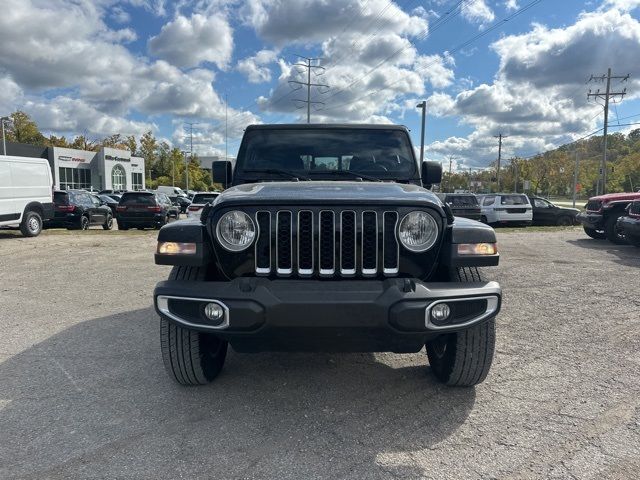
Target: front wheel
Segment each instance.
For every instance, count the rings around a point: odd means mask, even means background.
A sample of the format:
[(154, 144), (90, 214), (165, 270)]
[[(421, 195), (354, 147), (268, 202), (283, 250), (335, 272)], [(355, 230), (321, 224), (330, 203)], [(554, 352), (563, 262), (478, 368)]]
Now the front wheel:
[[(471, 387), (484, 381), (491, 367), (495, 348), (495, 317), (489, 320), (458, 332), (444, 334), (426, 343), (426, 351), (432, 371), (439, 381), (450, 386)], [(484, 280), (477, 267), (459, 267), (452, 272), (452, 280), (460, 282), (476, 282)]]
[[(164, 365), (167, 372), (175, 381), (183, 385), (203, 385), (209, 383), (215, 379), (222, 370), (226, 357), (228, 343), (212, 334), (191, 330), (170, 322), (161, 317), (160, 322), (160, 331), (161, 349)], [(197, 267), (176, 266), (172, 269), (169, 280), (198, 280), (203, 281), (205, 277), (205, 270)]]
[(615, 244), (625, 244), (627, 243), (623, 229), (619, 227), (617, 222), (618, 218), (625, 214), (622, 212), (618, 212), (611, 215), (606, 219), (605, 226), (605, 234), (607, 239), (611, 242)]
[(82, 216), (80, 219), (80, 229), (83, 230), (88, 230), (90, 225), (90, 222), (88, 217), (86, 216)]
[(41, 232), (43, 227), (43, 223), (42, 218), (39, 213), (33, 211), (29, 211), (25, 213), (22, 223), (20, 225), (20, 229), (23, 236), (28, 237), (33, 237), (38, 236)]
[(606, 238), (605, 235), (604, 231), (591, 228), (585, 226), (583, 228), (586, 234), (590, 237), (594, 239), (602, 239)]

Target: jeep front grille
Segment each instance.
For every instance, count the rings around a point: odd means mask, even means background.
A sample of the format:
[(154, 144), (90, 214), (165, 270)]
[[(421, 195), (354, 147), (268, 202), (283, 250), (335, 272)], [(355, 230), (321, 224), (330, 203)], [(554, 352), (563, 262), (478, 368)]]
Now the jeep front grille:
[(399, 273), (399, 246), (396, 236), (398, 212), (394, 211), (381, 212), (369, 210), (329, 210), (287, 209), (275, 212), (258, 211), (255, 216), (259, 232), (255, 244), (255, 272), (259, 275), (269, 275), (275, 273), (279, 276), (318, 276), (322, 277), (343, 276), (358, 276), (371, 277), (379, 275), (393, 276)]

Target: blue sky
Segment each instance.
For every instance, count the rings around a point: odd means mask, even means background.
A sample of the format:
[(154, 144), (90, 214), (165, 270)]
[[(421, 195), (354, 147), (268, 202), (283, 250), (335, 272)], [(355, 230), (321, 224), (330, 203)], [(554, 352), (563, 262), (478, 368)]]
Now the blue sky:
[[(246, 0), (161, 1), (157, 0), (5, 0), (0, 10), (0, 109), (3, 114), (19, 108), (31, 114), (45, 132), (72, 137), (82, 132), (96, 139), (115, 133), (140, 135), (147, 130), (184, 149), (186, 137), (184, 122), (196, 122), (194, 148), (199, 155), (224, 153), (225, 97), (228, 101), (229, 153), (235, 154), (244, 125), (257, 122), (304, 122), (304, 111), (294, 99), (304, 98), (304, 91), (292, 91), (290, 80), (303, 80), (296, 54), (323, 58), (315, 64), (326, 67), (325, 74), (313, 77), (314, 82), (329, 84), (329, 89), (313, 89), (313, 100), (325, 104), (312, 112), (313, 122), (390, 122), (408, 125), (417, 146), (421, 121), (414, 105), (425, 98), (428, 103), (426, 157), (439, 160), (454, 154), (456, 168), (483, 168), (496, 157), (495, 133), (505, 133), (505, 155), (529, 155), (562, 144), (602, 126), (602, 108), (586, 100), (587, 89), (603, 88), (603, 84), (585, 83), (591, 74), (602, 74), (610, 65), (616, 74), (632, 74), (628, 83), (613, 86), (627, 89), (628, 95), (610, 110), (611, 123), (640, 112), (640, 23), (638, 19), (640, 0), (571, 1), (531, 0)], [(640, 116), (619, 122), (640, 121)], [(632, 126), (613, 129), (627, 132)]]

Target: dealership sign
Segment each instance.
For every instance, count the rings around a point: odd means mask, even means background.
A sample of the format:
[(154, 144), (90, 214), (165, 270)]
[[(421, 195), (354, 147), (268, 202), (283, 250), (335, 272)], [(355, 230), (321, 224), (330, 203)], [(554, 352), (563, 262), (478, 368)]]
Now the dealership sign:
[(119, 161), (130, 162), (130, 158), (124, 157), (120, 157), (112, 155), (105, 155), (104, 159), (114, 161)]
[(57, 157), (59, 161), (78, 162), (82, 163), (86, 162), (86, 160), (82, 158), (69, 156), (61, 156), (63, 155)]

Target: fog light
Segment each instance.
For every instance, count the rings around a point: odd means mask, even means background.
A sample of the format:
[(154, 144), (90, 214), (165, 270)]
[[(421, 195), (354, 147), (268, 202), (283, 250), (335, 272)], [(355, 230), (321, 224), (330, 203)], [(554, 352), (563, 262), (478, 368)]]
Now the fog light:
[(205, 316), (210, 320), (216, 322), (220, 322), (224, 318), (225, 312), (222, 306), (216, 303), (208, 303), (205, 307), (204, 312)]
[(440, 303), (433, 306), (431, 310), (431, 315), (434, 321), (439, 322), (443, 322), (449, 317), (450, 313), (450, 307), (445, 303)]

